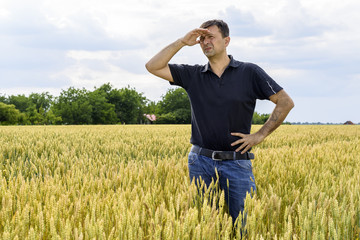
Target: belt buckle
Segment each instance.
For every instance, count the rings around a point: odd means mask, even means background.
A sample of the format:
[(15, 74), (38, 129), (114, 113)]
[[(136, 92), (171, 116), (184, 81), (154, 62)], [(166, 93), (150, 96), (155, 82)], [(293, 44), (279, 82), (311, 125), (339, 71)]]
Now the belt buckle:
[(215, 154), (217, 153), (221, 153), (223, 151), (213, 151), (212, 154), (212, 159), (216, 161), (222, 161), (222, 159), (220, 158), (215, 158)]

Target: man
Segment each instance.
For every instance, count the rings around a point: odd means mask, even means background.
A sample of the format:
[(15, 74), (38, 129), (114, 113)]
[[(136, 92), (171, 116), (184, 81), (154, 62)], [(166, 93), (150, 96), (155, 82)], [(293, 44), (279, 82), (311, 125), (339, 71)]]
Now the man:
[[(294, 105), (293, 101), (281, 87), (257, 65), (234, 60), (232, 56), (227, 54), (226, 49), (230, 41), (228, 25), (223, 20), (211, 20), (203, 23), (200, 27), (191, 31), (162, 50), (151, 59), (146, 65), (147, 70), (151, 73), (170, 82), (170, 84), (183, 87), (187, 92), (191, 103), (192, 115), (192, 131), (191, 142), (193, 146), (189, 154), (189, 172), (191, 180), (203, 179), (208, 187), (212, 180), (216, 180), (218, 174), (220, 188), (225, 190), (225, 198), (229, 208), (229, 212), (234, 222), (244, 207), (244, 201), (247, 192), (251, 193), (251, 189), (256, 190), (254, 176), (252, 172), (252, 164), (253, 154), (249, 152), (252, 147), (260, 143), (281, 124)], [(172, 57), (184, 46), (192, 46), (200, 43), (203, 52), (209, 61), (205, 66), (200, 65), (168, 64)], [(270, 117), (257, 133), (250, 134), (251, 122), (255, 107), (256, 99), (268, 99), (276, 105)]]

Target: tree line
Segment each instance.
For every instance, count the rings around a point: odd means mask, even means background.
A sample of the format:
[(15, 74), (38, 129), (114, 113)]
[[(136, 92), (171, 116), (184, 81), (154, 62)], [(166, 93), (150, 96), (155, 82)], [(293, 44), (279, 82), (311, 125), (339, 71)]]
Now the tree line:
[[(59, 96), (55, 97), (47, 92), (41, 93), (31, 93), (28, 97), (22, 94), (6, 96), (0, 94), (0, 125), (48, 125), (67, 124), (71, 125), (84, 124), (141, 124), (146, 123), (169, 124), (189, 124), (191, 121), (191, 109), (189, 100), (184, 89), (180, 88), (170, 89), (162, 96), (161, 100), (157, 102), (149, 100), (130, 86), (119, 89), (113, 87), (109, 82), (92, 91), (70, 87), (66, 90), (62, 90)], [(269, 118), (269, 114), (259, 114), (255, 112), (253, 119), (253, 124), (262, 124)]]

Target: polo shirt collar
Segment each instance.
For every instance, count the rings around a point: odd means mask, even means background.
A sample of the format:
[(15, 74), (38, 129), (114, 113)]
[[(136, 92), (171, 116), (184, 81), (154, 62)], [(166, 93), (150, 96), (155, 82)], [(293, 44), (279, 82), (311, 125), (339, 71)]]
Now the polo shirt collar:
[[(229, 66), (235, 68), (239, 66), (240, 64), (241, 63), (233, 59), (232, 55), (228, 55), (230, 59), (230, 62), (228, 66), (229, 68)], [(207, 64), (203, 66), (203, 68), (201, 72), (206, 72), (210, 70), (211, 70), (210, 63), (208, 62)]]

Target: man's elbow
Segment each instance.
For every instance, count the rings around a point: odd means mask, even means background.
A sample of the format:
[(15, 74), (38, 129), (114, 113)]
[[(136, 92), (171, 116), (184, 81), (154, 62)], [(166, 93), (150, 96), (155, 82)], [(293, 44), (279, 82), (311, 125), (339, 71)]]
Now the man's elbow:
[(159, 76), (159, 71), (160, 71), (162, 70), (158, 68), (151, 63), (151, 61), (150, 61), (145, 64), (145, 68), (146, 68), (148, 72), (156, 76)]
[(152, 70), (150, 62), (148, 62), (145, 64), (145, 68), (146, 68), (148, 72), (152, 73)]
[(277, 99), (276, 105), (277, 105), (282, 108), (288, 112), (293, 108), (294, 108), (295, 105), (293, 100), (292, 100), (290, 96), (289, 96), (285, 93), (284, 93), (280, 96), (281, 97)]
[(283, 90), (282, 90), (278, 93), (279, 95), (277, 101), (279, 104), (286, 108), (290, 111), (295, 106), (294, 102), (290, 96)]
[(289, 111), (293, 108), (295, 107), (294, 101), (288, 96), (289, 97), (285, 100), (286, 106), (289, 110)]

